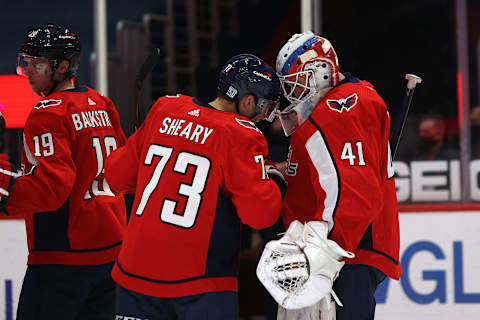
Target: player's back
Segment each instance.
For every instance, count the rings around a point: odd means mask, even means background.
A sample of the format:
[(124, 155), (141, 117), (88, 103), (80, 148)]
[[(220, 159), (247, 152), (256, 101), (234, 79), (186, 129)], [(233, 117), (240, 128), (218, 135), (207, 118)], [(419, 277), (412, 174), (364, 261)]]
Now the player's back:
[(278, 217), (280, 206), (280, 193), (274, 182), (264, 176), (263, 158), (267, 156), (267, 145), (264, 137), (251, 121), (236, 114), (219, 111), (188, 96), (168, 96), (160, 99), (153, 107), (143, 125), (135, 135), (139, 160), (136, 184), (137, 190), (126, 237), (113, 274), (116, 281), (121, 285), (148, 295), (168, 297), (196, 294), (201, 292), (237, 289), (236, 279), (238, 258), (240, 223), (246, 223), (258, 228), (264, 228), (274, 223)]
[(27, 160), (35, 168), (25, 179), (19, 178), (19, 188), (42, 190), (31, 194), (24, 205), (34, 208), (25, 208), (26, 216), (29, 250), (29, 263), (82, 264), (99, 264), (113, 261), (118, 252), (125, 226), (125, 207), (122, 195), (114, 195), (104, 178), (103, 170), (104, 160), (111, 151), (124, 144), (126, 139), (120, 127), (119, 118), (112, 102), (95, 91), (86, 87), (76, 87), (75, 89), (53, 93), (39, 103), (30, 113), (25, 126), (25, 151)]

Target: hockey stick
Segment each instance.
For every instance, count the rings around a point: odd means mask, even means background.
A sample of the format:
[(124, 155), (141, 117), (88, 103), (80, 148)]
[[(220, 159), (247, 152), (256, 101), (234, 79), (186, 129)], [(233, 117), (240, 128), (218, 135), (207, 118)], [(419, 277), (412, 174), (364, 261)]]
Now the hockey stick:
[(135, 130), (139, 128), (142, 122), (140, 118), (140, 105), (138, 97), (142, 87), (144, 81), (148, 73), (152, 71), (155, 66), (159, 63), (160, 59), (160, 48), (153, 48), (152, 52), (148, 56), (141, 66), (135, 78), (134, 93)]
[(422, 82), (421, 78), (415, 75), (411, 74), (406, 74), (405, 78), (407, 81), (407, 85), (406, 94), (403, 99), (401, 107), (392, 125), (392, 131), (390, 139), (390, 145), (392, 152), (392, 159), (395, 159), (395, 155), (398, 147), (399, 142), (408, 114), (409, 109), (412, 102), (413, 96), (414, 91), (417, 84)]
[(4, 153), (5, 152), (4, 143), (7, 129), (6, 128), (6, 123), (4, 118), (1, 112), (0, 113), (0, 153)]

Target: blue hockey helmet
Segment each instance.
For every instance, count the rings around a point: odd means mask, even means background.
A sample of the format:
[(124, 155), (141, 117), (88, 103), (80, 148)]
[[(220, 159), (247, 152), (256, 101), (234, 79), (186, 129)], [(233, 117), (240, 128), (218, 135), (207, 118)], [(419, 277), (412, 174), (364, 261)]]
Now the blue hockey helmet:
[(237, 102), (247, 94), (251, 94), (255, 96), (256, 100), (256, 114), (264, 114), (264, 118), (272, 122), (275, 117), (275, 113), (281, 103), (279, 102), (281, 93), (280, 81), (273, 68), (256, 56), (251, 54), (240, 54), (233, 57), (226, 62), (220, 71), (217, 89), (231, 100)]

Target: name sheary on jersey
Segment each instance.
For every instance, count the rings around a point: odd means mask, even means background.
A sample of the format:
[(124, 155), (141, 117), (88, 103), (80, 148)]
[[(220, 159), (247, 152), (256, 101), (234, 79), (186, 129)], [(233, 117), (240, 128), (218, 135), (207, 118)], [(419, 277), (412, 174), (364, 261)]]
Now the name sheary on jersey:
[(112, 126), (107, 112), (103, 110), (95, 110), (93, 111), (86, 111), (78, 113), (73, 113), (72, 118), (76, 131), (79, 131), (85, 128), (92, 127), (92, 128), (101, 126), (108, 127)]
[(163, 134), (176, 136), (183, 137), (188, 140), (193, 141), (197, 143), (204, 144), (209, 136), (211, 135), (214, 130), (207, 127), (191, 121), (188, 121), (184, 119), (165, 117), (162, 122), (162, 126), (159, 128), (159, 132)]

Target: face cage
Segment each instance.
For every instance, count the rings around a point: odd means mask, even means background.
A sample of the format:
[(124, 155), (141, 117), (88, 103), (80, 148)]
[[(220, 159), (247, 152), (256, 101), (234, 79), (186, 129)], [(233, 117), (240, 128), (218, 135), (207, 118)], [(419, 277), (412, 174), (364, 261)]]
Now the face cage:
[[(316, 82), (313, 70), (306, 70), (298, 72), (283, 76), (284, 75), (279, 75), (283, 92), (286, 99), (293, 104), (297, 104), (311, 96), (316, 93)], [(301, 94), (296, 98), (295, 91), (297, 88), (301, 88)], [(294, 80), (290, 79), (294, 78)]]
[(274, 101), (263, 98), (259, 98), (256, 107), (256, 113), (262, 115), (262, 118), (270, 122), (272, 122), (275, 118), (277, 114), (277, 111), (280, 105), (280, 101)]
[[(28, 67), (28, 63), (25, 60), (26, 57), (33, 59), (38, 58), (40, 58), (23, 53), (19, 53), (21, 54), (18, 54), (16, 71), (17, 75), (27, 76), (26, 75), (26, 68)], [(47, 67), (50, 66), (52, 71), (52, 73), (55, 69), (57, 62), (56, 60), (48, 60), (48, 62), (35, 63), (34, 66), (36, 72), (40, 74), (42, 73), (46, 73)]]

